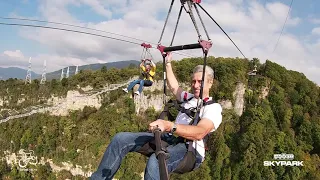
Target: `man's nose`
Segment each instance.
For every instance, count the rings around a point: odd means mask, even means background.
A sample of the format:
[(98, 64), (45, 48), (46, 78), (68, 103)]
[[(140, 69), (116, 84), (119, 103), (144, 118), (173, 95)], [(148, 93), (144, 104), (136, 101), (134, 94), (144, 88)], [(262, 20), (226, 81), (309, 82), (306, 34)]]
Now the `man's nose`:
[(195, 82), (194, 88), (195, 87), (196, 88), (200, 87), (200, 83), (199, 82)]

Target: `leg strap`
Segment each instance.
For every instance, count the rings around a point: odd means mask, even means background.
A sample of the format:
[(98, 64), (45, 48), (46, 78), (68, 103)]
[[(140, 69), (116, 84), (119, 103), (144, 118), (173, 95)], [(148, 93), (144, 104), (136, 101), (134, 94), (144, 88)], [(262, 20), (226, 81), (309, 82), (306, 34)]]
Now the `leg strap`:
[[(188, 150), (183, 159), (179, 164), (175, 170), (174, 169), (173, 173), (183, 174), (189, 172), (190, 172), (194, 169), (196, 162), (196, 156), (193, 148), (188, 148)], [(154, 153), (156, 149), (155, 140), (151, 140), (153, 141), (148, 142), (137, 151), (135, 151), (146, 156), (149, 157)], [(169, 144), (165, 141), (162, 140), (161, 142), (163, 151), (167, 152), (166, 151), (166, 146), (167, 148)], [(183, 141), (183, 138), (177, 138), (176, 143)], [(168, 155), (167, 158), (169, 157)], [(188, 144), (187, 146), (189, 146)]]
[(177, 167), (173, 172), (174, 173), (183, 174), (189, 172), (190, 172), (194, 169), (196, 162), (196, 156), (194, 152), (188, 150), (182, 161), (181, 161)]
[[(155, 153), (156, 148), (155, 141), (156, 140), (153, 140), (147, 143), (138, 150), (137, 152), (146, 156), (149, 157), (154, 153)], [(167, 142), (162, 140), (161, 142), (162, 148), (165, 152), (165, 150), (168, 145), (168, 143)]]

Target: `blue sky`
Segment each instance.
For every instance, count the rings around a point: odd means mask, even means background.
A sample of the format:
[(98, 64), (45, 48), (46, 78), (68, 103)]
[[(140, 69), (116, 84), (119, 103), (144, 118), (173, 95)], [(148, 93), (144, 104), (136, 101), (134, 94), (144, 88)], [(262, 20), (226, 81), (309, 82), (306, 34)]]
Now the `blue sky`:
[[(291, 0), (204, 0), (202, 4), (227, 32), (248, 58), (258, 57), (262, 62), (269, 59), (286, 67), (303, 73), (311, 80), (319, 84), (320, 68), (319, 56), (320, 38), (320, 1), (313, 0), (295, 0), (282, 36), (275, 51), (273, 51), (286, 17)], [(7, 0), (1, 0), (0, 5), (0, 17), (19, 17), (74, 24), (121, 34), (132, 37), (154, 42), (158, 41), (170, 1), (166, 3), (162, 0), (142, 0), (138, 3), (132, 0)], [(53, 71), (71, 65), (77, 65), (134, 59), (139, 60), (142, 50), (140, 46), (107, 39), (84, 35), (43, 29), (6, 26), (0, 25), (1, 40), (0, 47), (0, 67), (16, 66), (27, 67), (29, 57), (32, 57), (33, 71), (41, 72), (44, 59), (47, 60), (48, 71)], [(210, 52), (215, 56), (236, 57), (241, 55), (231, 43), (211, 21), (205, 17), (205, 21), (214, 45)], [(198, 38), (188, 18), (184, 16), (181, 20), (175, 42), (179, 44), (194, 42)], [(179, 7), (178, 1), (177, 1), (170, 18), (163, 43), (169, 43)], [(0, 22), (11, 23), (26, 23), (31, 24), (57, 26), (52, 24), (28, 22), (0, 19)], [(140, 43), (143, 42), (108, 34), (104, 34)], [(152, 54), (160, 60), (160, 53), (155, 49)], [(198, 51), (188, 51), (189, 54), (200, 56)], [(186, 57), (177, 55), (173, 58), (180, 59)], [(76, 29), (70, 27), (63, 28)], [(89, 31), (93, 33), (99, 32)]]

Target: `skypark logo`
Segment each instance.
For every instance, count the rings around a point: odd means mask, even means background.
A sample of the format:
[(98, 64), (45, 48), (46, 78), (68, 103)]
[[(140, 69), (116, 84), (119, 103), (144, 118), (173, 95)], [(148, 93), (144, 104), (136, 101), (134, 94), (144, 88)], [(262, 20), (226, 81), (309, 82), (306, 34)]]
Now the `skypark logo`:
[(292, 160), (294, 159), (294, 155), (292, 154), (287, 154), (283, 153), (281, 154), (274, 154), (274, 159), (277, 160), (283, 160), (281, 161), (264, 161), (264, 166), (303, 166), (303, 161), (290, 161), (288, 160)]
[(274, 159), (283, 160), (293, 160), (294, 159), (294, 155), (292, 154), (287, 154), (283, 153), (281, 154), (274, 154)]
[(303, 166), (303, 161), (264, 161), (264, 166)]

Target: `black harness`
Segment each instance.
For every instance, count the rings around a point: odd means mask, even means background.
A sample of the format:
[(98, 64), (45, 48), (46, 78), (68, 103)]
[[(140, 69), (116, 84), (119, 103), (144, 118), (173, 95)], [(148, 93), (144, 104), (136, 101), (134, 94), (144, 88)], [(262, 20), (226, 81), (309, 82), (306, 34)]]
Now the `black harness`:
[(149, 74), (151, 73), (147, 72), (142, 72), (141, 75), (147, 79), (148, 81), (150, 76), (151, 77), (153, 78), (155, 77)]
[[(187, 109), (183, 106), (182, 105), (182, 104), (187, 102), (194, 98), (192, 97), (188, 99), (187, 99), (185, 94), (183, 102), (179, 102), (175, 100), (170, 99), (166, 104), (163, 111), (161, 113), (159, 117), (159, 119), (165, 119), (165, 117), (167, 117), (169, 121), (175, 121), (175, 118), (178, 112), (184, 113), (193, 119), (189, 124), (190, 125), (196, 125), (200, 120), (199, 116), (197, 113), (197, 109), (192, 107)], [(196, 154), (195, 150), (192, 146), (193, 141), (180, 137), (176, 137), (175, 142), (176, 144), (189, 142), (189, 144), (186, 144), (188, 150), (186, 154), (183, 159), (177, 167), (173, 172), (176, 173), (181, 174), (192, 171), (193, 170), (196, 163)], [(150, 142), (145, 144), (138, 152), (145, 155), (149, 157), (151, 155), (156, 152), (155, 151), (155, 144), (154, 140)], [(202, 103), (202, 107), (215, 103), (216, 102), (212, 100), (208, 100), (204, 99)], [(162, 141), (161, 143), (163, 147), (162, 147), (165, 151), (165, 148), (169, 145), (166, 141)], [(206, 148), (206, 141), (209, 135), (209, 133), (203, 140)], [(197, 123), (193, 124), (194, 122), (195, 120)]]
[[(187, 115), (194, 120), (195, 116), (197, 112), (197, 108), (193, 107), (186, 109), (184, 106), (183, 108), (180, 104), (180, 108), (179, 110), (180, 112), (185, 114)], [(202, 103), (202, 107), (215, 103), (215, 101), (211, 100), (209, 101), (203, 101)], [(188, 101), (189, 101), (194, 98), (192, 97), (187, 100)], [(190, 125), (194, 122), (192, 120), (189, 125)]]
[[(195, 107), (188, 108), (188, 109), (181, 105), (184, 103), (188, 102), (195, 97), (190, 97), (188, 100), (185, 95), (184, 101), (180, 102), (170, 99), (166, 104), (163, 111), (161, 113), (159, 119), (163, 119), (167, 116), (169, 121), (175, 121), (175, 116), (172, 112), (172, 108), (174, 108), (179, 112), (184, 113), (194, 120), (190, 122), (189, 125), (192, 125), (195, 119), (194, 119), (197, 112), (197, 108)], [(204, 99), (204, 100), (202, 103), (202, 107), (215, 103), (215, 101), (213, 100), (208, 100)], [(199, 118), (198, 122), (200, 120)]]

